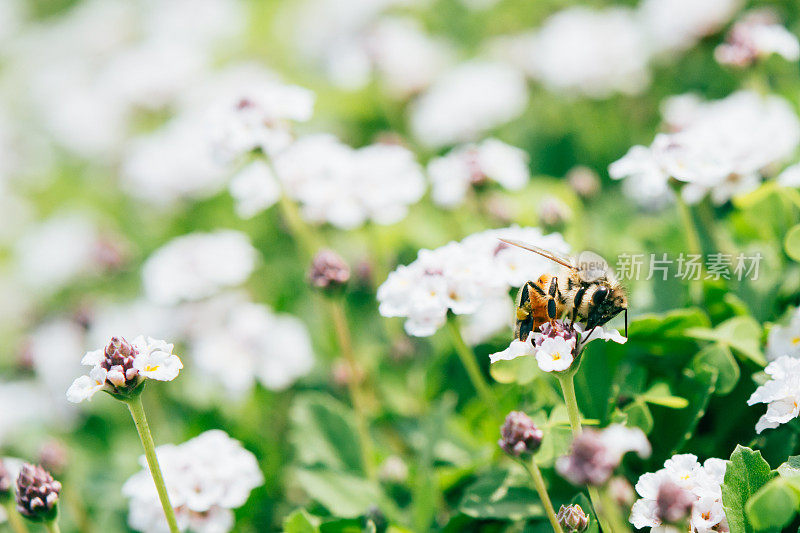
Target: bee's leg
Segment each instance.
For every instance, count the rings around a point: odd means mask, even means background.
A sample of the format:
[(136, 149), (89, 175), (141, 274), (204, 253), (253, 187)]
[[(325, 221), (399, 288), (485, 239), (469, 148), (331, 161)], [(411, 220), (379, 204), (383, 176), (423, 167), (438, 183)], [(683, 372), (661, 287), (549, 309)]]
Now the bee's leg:
[(531, 291), (539, 288), (531, 282), (529, 280), (520, 290), (517, 301), (515, 328), (515, 338), (524, 342), (533, 329), (534, 319), (532, 315), (531, 300)]
[(572, 318), (571, 326), (574, 326), (574, 322), (576, 321), (578, 314), (584, 295), (586, 291), (586, 287), (582, 285), (582, 287), (578, 289), (575, 295), (573, 303)]
[(547, 312), (550, 322), (553, 323), (556, 319), (557, 311), (556, 298), (560, 293), (558, 288), (558, 284), (557, 277), (553, 276), (550, 281), (548, 292)]

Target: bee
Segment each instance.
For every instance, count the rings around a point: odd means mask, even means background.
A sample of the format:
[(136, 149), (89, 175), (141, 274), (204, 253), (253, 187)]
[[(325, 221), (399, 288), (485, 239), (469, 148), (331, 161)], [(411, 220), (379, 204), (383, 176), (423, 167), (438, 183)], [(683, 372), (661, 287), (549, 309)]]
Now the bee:
[(627, 338), (627, 296), (625, 290), (617, 280), (612, 270), (603, 258), (591, 252), (583, 252), (576, 258), (564, 256), (519, 241), (500, 239), (504, 243), (534, 252), (563, 266), (558, 275), (542, 274), (536, 282), (527, 281), (519, 291), (516, 302), (516, 315), (515, 338), (525, 341), (531, 332), (538, 331), (539, 327), (546, 322), (551, 322), (566, 315), (571, 318), (572, 324), (577, 320), (584, 321), (590, 336), (595, 327), (602, 326), (621, 312), (625, 311), (625, 334)]

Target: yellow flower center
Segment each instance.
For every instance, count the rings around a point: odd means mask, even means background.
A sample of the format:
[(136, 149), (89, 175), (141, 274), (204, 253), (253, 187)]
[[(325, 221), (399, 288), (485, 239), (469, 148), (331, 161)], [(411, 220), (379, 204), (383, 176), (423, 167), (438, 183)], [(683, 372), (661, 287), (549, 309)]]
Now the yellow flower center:
[(153, 372), (157, 371), (160, 367), (160, 365), (155, 365), (153, 366), (147, 366), (145, 367), (145, 371), (149, 372)]
[(561, 359), (561, 355), (560, 352), (554, 352), (552, 356), (553, 360), (559, 360)]
[(800, 344), (800, 336), (799, 336), (792, 338), (791, 343), (794, 345)]

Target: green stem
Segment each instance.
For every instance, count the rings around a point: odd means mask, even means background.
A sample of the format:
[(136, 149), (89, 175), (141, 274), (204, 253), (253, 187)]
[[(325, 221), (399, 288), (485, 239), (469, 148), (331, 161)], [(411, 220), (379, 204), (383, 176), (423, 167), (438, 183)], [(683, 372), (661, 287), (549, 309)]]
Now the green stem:
[(8, 524), (15, 533), (28, 533), (28, 529), (22, 518), (17, 512), (15, 508), (13, 497), (4, 506), (7, 517)]
[[(570, 372), (562, 375), (559, 379), (568, 413), (571, 428), (574, 438), (582, 433), (582, 428), (581, 421), (582, 417), (578, 405), (574, 385), (574, 373)], [(603, 507), (599, 492), (596, 487), (589, 485), (587, 487), (591, 502), (595, 510), (600, 525), (603, 532), (609, 533), (613, 533), (621, 530), (613, 529), (603, 513)]]
[(60, 533), (60, 528), (56, 519), (51, 521), (45, 522), (45, 526), (49, 533)]
[(341, 298), (335, 297), (331, 300), (331, 315), (341, 353), (348, 366), (348, 373), (347, 384), (349, 396), (355, 413), (356, 429), (358, 434), (363, 464), (365, 471), (370, 479), (375, 479), (376, 472), (373, 449), (366, 417), (366, 412), (363, 391), (358, 382), (358, 366), (352, 344), (352, 338), (345, 311), (343, 302)]
[(140, 395), (126, 401), (140, 437), (145, 453), (146, 460), (157, 490), (160, 501), (171, 533), (179, 533), (179, 530), (173, 507), (170, 503), (168, 494), (156, 453), (155, 446), (147, 421)]
[(555, 533), (563, 533), (553, 506), (548, 494), (546, 486), (543, 478), (534, 456), (529, 463), (523, 461), (523, 464), (530, 475), (533, 481), (536, 490), (543, 504), (546, 514)]
[[(698, 256), (702, 256), (702, 248), (700, 238), (690, 208), (683, 199), (678, 189), (675, 193), (676, 199), (676, 203), (683, 228), (685, 233), (690, 254)], [(699, 278), (690, 280), (690, 290), (692, 301), (696, 304), (702, 303), (703, 295), (702, 272)]]
[(497, 401), (488, 383), (481, 372), (476, 360), (476, 356), (472, 350), (465, 342), (459, 326), (454, 315), (448, 315), (447, 322), (447, 327), (450, 333), (456, 351), (466, 371), (473, 386), (481, 397), (485, 404), (494, 411), (499, 413), (498, 408)]
[(619, 505), (616, 503), (610, 495), (608, 490), (604, 490), (601, 496), (603, 506), (601, 510), (607, 523), (611, 525), (611, 531), (628, 531), (629, 529), (620, 513)]

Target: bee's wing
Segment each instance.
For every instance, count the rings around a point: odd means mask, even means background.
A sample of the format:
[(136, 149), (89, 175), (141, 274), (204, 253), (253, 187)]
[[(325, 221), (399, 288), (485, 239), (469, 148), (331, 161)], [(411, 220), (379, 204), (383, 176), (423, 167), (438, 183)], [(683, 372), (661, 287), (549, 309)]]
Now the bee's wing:
[(572, 270), (580, 270), (573, 258), (543, 249), (534, 245), (510, 239), (499, 238), (501, 242), (527, 250), (536, 253), (557, 263)]
[(589, 251), (585, 251), (580, 253), (577, 260), (578, 269), (582, 280), (588, 282), (592, 282), (601, 279), (605, 279), (611, 282), (616, 281), (616, 276), (613, 270), (604, 258), (593, 252)]

